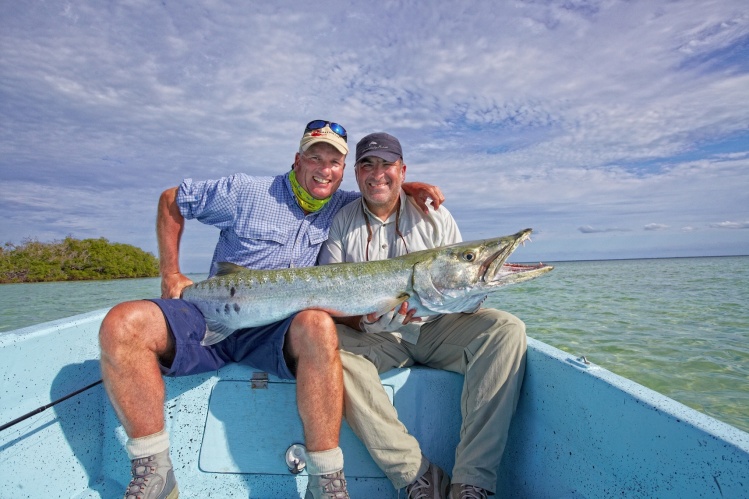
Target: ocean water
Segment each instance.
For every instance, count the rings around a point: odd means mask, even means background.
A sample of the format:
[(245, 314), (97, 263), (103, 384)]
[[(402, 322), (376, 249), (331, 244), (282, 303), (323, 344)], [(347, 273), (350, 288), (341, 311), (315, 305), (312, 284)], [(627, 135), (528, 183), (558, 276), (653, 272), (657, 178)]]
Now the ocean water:
[[(704, 413), (749, 432), (749, 257), (718, 257), (574, 262), (554, 263), (555, 271), (538, 279), (507, 288), (490, 296), (485, 305), (509, 311), (526, 321), (528, 335), (574, 355), (584, 355), (592, 362), (655, 390)], [(19, 328), (110, 306), (125, 300), (159, 296), (160, 280), (156, 279), (0, 285), (0, 332)], [(190, 275), (196, 281), (205, 278), (205, 274)]]

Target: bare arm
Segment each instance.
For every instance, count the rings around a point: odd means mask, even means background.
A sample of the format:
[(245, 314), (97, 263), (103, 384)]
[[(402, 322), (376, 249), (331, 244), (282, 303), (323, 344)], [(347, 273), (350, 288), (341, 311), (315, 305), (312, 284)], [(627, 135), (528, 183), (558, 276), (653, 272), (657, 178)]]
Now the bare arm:
[(406, 182), (402, 184), (402, 188), (406, 194), (414, 198), (417, 204), (425, 214), (429, 213), (427, 202), (428, 198), (432, 200), (432, 204), (435, 210), (444, 202), (444, 196), (439, 187), (420, 182)]
[(179, 247), (185, 221), (178, 208), (176, 201), (178, 187), (165, 190), (160, 196), (157, 215), (157, 236), (159, 251), (159, 260), (161, 279), (161, 286), (162, 298), (168, 299), (180, 297), (183, 288), (189, 285), (193, 282), (181, 273), (179, 265)]

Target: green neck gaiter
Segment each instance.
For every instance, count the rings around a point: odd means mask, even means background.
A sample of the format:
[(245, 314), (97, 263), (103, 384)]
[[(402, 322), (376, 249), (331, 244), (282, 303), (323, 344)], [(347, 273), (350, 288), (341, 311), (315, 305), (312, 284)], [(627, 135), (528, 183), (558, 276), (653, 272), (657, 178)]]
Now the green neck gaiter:
[(300, 207), (307, 212), (316, 212), (325, 206), (325, 205), (332, 197), (328, 197), (323, 199), (317, 199), (311, 196), (299, 183), (296, 178), (295, 172), (293, 169), (289, 176), (290, 182), (297, 201)]

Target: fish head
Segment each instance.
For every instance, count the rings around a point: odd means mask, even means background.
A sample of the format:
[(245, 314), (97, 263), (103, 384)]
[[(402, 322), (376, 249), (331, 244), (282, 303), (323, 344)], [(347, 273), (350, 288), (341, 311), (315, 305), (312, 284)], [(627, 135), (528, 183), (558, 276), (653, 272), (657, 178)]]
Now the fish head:
[(421, 302), (426, 308), (439, 313), (451, 313), (470, 310), (478, 306), (487, 294), (502, 286), (530, 279), (549, 271), (552, 267), (543, 265), (537, 266), (513, 265), (505, 264), (507, 259), (519, 245), (528, 240), (532, 230), (527, 228), (515, 234), (496, 238), (460, 243), (425, 251), (428, 256), (414, 266), (413, 287)]

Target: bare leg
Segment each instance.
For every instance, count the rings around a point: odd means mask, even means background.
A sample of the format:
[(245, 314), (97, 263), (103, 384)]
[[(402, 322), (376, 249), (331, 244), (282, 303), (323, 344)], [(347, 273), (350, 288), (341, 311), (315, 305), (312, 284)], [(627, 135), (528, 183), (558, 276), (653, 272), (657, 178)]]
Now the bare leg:
[(154, 434), (164, 429), (164, 411), (165, 387), (159, 367), (159, 357), (168, 364), (172, 361), (175, 349), (173, 336), (169, 333), (164, 317), (158, 306), (148, 301), (133, 301), (117, 305), (104, 317), (99, 334), (101, 353), (101, 369), (105, 387), (115, 411), (129, 438), (137, 438)]
[(308, 310), (299, 313), (293, 320), (288, 332), (286, 348), (287, 352), (296, 362), (297, 393), (298, 409), (304, 428), (306, 446), (308, 451), (323, 451), (338, 447), (343, 407), (343, 379), (341, 362), (338, 350), (338, 338), (334, 322), (326, 312), (312, 310)]

